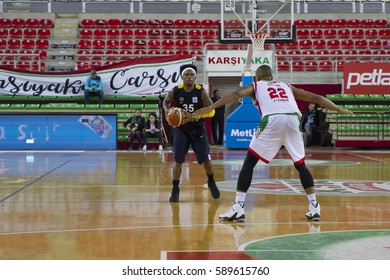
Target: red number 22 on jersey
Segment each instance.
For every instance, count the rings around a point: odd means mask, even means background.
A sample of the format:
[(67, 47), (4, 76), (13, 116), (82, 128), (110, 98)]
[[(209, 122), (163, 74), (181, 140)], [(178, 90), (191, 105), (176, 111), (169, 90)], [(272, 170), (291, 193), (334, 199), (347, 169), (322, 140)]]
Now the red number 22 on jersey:
[(278, 88), (268, 87), (267, 90), (271, 99), (279, 98), (288, 99), (288, 97), (284, 89), (282, 88)]

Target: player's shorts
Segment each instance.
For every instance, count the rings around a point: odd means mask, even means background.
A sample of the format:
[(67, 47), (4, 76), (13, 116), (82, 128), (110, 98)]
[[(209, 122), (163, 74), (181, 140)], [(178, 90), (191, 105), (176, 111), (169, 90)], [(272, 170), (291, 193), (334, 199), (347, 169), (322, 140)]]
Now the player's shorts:
[(302, 134), (300, 130), (300, 120), (298, 114), (274, 114), (263, 117), (257, 130), (250, 143), (248, 150), (262, 161), (268, 164), (273, 159), (280, 149), (283, 144), (296, 165), (304, 161), (305, 155), (304, 144)]
[(206, 130), (204, 126), (200, 126), (189, 131), (184, 131), (179, 128), (174, 128), (174, 136), (173, 145), (175, 162), (182, 163), (185, 161), (186, 154), (188, 153), (190, 145), (197, 157), (197, 163), (201, 164), (206, 161), (210, 160), (209, 153), (209, 145)]

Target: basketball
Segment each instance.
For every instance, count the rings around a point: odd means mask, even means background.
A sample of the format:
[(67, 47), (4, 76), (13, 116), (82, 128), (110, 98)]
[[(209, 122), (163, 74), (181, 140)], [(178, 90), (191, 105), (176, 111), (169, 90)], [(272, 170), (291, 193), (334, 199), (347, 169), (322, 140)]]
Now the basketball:
[(185, 110), (182, 109), (177, 107), (173, 107), (168, 111), (167, 118), (168, 123), (173, 126), (179, 126), (183, 124), (185, 120), (187, 115)]

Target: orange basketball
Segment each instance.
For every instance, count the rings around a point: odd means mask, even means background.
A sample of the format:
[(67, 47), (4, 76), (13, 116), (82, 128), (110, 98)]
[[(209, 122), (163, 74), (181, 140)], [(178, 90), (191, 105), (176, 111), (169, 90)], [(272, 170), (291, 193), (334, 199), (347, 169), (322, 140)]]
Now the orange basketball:
[(173, 107), (168, 111), (167, 118), (168, 123), (173, 126), (179, 126), (183, 124), (185, 120), (187, 115), (185, 110), (182, 109), (177, 107)]

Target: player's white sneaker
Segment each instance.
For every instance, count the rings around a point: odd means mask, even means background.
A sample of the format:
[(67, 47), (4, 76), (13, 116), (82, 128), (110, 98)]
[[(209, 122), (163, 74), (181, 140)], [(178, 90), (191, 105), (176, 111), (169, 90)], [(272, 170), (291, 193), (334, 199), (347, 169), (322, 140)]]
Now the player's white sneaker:
[(161, 145), (160, 144), (158, 149), (161, 151), (163, 150), (163, 146)]
[(226, 221), (243, 222), (245, 221), (245, 218), (244, 205), (240, 203), (234, 203), (233, 205), (226, 213), (219, 215), (219, 219), (222, 221)]
[(320, 219), (320, 204), (318, 202), (315, 204), (314, 205), (311, 201), (309, 204), (309, 212), (306, 213), (306, 218), (312, 221), (319, 221)]
[(144, 152), (145, 151), (147, 150), (147, 146), (145, 144), (143, 147)]

